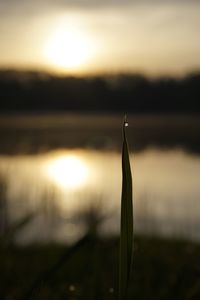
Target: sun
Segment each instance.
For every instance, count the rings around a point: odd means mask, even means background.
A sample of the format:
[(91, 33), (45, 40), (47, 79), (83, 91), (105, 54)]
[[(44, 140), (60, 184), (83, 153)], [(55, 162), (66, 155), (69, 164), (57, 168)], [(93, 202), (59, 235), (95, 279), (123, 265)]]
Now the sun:
[(90, 58), (92, 54), (92, 45), (91, 41), (87, 35), (87, 34), (83, 32), (79, 29), (67, 28), (59, 28), (51, 33), (45, 44), (44, 54), (45, 58), (48, 62), (48, 64), (57, 68), (68, 71), (81, 69), (87, 63)]
[(49, 161), (48, 165), (47, 166), (47, 174), (49, 178), (50, 179), (60, 187), (63, 188), (76, 188), (80, 187), (86, 183), (88, 176), (88, 170), (87, 166), (82, 159), (75, 155), (64, 155), (53, 159), (53, 160)]

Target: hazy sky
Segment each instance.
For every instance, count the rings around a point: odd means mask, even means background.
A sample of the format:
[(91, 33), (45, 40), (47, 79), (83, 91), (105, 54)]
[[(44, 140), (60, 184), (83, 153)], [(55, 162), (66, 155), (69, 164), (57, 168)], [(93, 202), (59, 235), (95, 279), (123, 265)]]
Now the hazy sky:
[(78, 73), (99, 72), (120, 72), (124, 71), (139, 72), (154, 74), (180, 74), (200, 69), (200, 1), (192, 0), (123, 0), (119, 1), (103, 0), (33, 0), (0, 0), (0, 67), (19, 67), (39, 69), (48, 69), (54, 71)]

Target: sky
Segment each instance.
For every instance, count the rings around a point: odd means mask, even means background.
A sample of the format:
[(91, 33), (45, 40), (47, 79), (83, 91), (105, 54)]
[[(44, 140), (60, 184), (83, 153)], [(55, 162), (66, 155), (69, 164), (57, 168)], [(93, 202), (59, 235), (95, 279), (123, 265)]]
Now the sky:
[(194, 0), (106, 0), (0, 0), (0, 68), (15, 68), (44, 70), (64, 74), (78, 74), (125, 72), (141, 73), (153, 75), (181, 75), (200, 69), (200, 1)]

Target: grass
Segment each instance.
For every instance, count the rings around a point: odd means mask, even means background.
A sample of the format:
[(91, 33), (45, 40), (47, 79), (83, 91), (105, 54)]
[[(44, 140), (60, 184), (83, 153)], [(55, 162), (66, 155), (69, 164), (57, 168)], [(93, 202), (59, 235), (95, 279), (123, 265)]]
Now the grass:
[[(121, 300), (136, 299), (144, 300), (148, 299), (159, 300), (200, 300), (200, 259), (199, 255), (200, 245), (181, 241), (174, 241), (151, 238), (136, 237), (134, 245), (134, 274), (132, 273), (133, 253), (133, 214), (132, 191), (132, 180), (126, 132), (127, 122), (125, 118), (123, 126), (122, 171), (121, 220), (120, 241), (118, 237), (100, 238), (97, 234), (94, 224), (88, 228), (88, 233), (73, 246), (59, 245), (31, 246), (19, 248), (13, 245), (0, 244), (0, 255), (1, 275), (0, 298), (5, 300), (16, 299), (44, 299), (74, 300), (78, 299), (97, 300), (117, 299)], [(21, 223), (16, 228), (20, 227), (29, 220), (29, 218)], [(120, 256), (117, 252), (120, 247)]]
[(123, 136), (122, 159), (122, 184), (121, 207), (121, 218), (120, 241), (120, 246), (119, 269), (119, 300), (124, 300), (128, 299), (128, 293), (132, 268), (133, 256), (133, 214), (132, 191), (132, 178), (129, 157), (128, 145), (126, 135), (126, 128), (128, 124), (125, 116), (123, 127)]
[[(134, 239), (134, 273), (131, 279), (130, 294), (130, 299), (151, 300), (200, 300), (200, 245), (183, 241), (142, 237), (136, 236)], [(76, 251), (72, 257), (56, 272), (52, 276), (42, 287), (40, 293), (35, 299), (42, 300), (66, 299), (97, 300), (117, 299), (118, 273), (118, 259), (119, 239), (118, 237), (105, 239), (98, 238), (92, 242), (89, 241)], [(72, 248), (60, 245), (32, 246), (17, 248), (19, 247), (0, 248), (1, 283), (0, 288), (0, 295), (1, 300), (22, 300), (33, 283), (33, 282), (60, 258), (64, 252)], [(69, 288), (73, 286), (76, 287), (74, 291)], [(112, 287), (115, 293), (110, 292)]]

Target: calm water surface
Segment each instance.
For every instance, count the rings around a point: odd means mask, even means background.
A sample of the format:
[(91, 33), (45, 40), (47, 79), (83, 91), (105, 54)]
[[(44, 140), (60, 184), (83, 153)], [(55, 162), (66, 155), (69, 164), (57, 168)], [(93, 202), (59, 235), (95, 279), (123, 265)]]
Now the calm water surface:
[[(94, 218), (101, 219), (98, 229), (101, 234), (117, 234), (119, 230), (119, 220), (121, 185), (121, 160), (119, 151), (109, 150), (102, 150), (80, 149), (66, 150), (57, 149), (57, 150), (39, 154), (29, 155), (0, 155), (1, 195), (1, 231), (9, 224), (14, 224), (30, 213), (34, 213), (32, 219), (16, 234), (16, 240), (20, 242), (73, 241), (83, 234), (90, 223), (90, 217), (93, 213)], [(134, 209), (135, 221), (135, 230), (140, 233), (161, 235), (191, 239), (200, 240), (200, 156), (189, 154), (180, 149), (166, 150), (161, 150), (154, 148), (149, 148), (131, 155), (131, 161), (133, 176)]]

